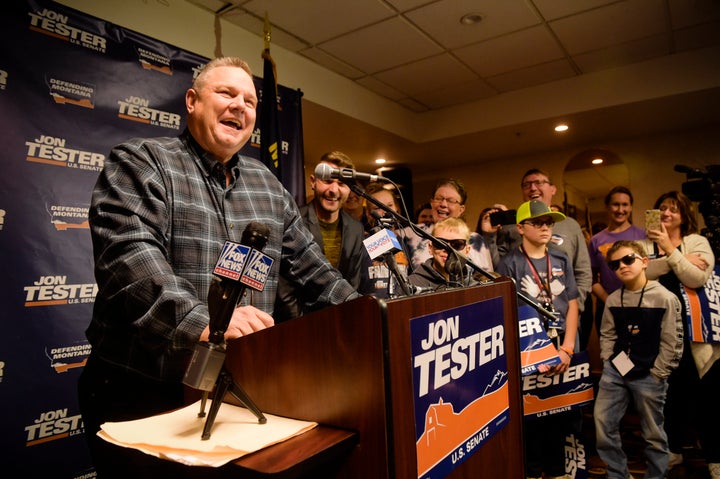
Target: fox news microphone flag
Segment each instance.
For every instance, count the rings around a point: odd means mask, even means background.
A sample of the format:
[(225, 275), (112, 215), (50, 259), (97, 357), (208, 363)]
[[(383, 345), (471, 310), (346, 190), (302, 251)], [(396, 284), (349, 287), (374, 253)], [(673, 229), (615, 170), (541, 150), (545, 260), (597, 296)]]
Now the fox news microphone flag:
[[(209, 59), (48, 0), (15, 0), (2, 3), (0, 19), (0, 182), (0, 253), (6, 274), (0, 277), (1, 324), (4, 332), (0, 336), (0, 403), (8, 413), (0, 415), (0, 448), (3, 452), (3, 471), (7, 477), (51, 477), (55, 479), (94, 477), (77, 400), (77, 382), (91, 349), (85, 335), (97, 293), (88, 218), (92, 189), (110, 148), (132, 137), (178, 136), (185, 128), (184, 94), (198, 72)], [(279, 164), (283, 165), (283, 183), (295, 198), (305, 199), (300, 90), (278, 86), (272, 101), (284, 136), (277, 139)], [(260, 160), (261, 120), (240, 154)], [(254, 77), (256, 90), (262, 90), (261, 78)]]

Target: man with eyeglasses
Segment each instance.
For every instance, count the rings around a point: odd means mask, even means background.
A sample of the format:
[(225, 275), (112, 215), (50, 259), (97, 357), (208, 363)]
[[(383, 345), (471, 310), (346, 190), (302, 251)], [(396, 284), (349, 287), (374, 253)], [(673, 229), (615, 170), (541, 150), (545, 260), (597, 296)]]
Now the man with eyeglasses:
[[(409, 276), (408, 280), (413, 285), (426, 288), (441, 289), (455, 287), (475, 286), (479, 283), (472, 278), (472, 273), (461, 261), (457, 262), (457, 256), (451, 259), (452, 251), (448, 251), (444, 245), (431, 243), (429, 247), (432, 256), (427, 260)], [(467, 255), (470, 249), (469, 239), (470, 235), (469, 228), (465, 222), (458, 218), (447, 218), (435, 224), (432, 233), (435, 237), (445, 242), (455, 251)]]
[[(464, 222), (465, 205), (467, 198), (467, 193), (464, 186), (460, 181), (450, 178), (444, 178), (437, 183), (430, 201), (432, 222), (427, 224), (422, 224), (415, 226), (429, 232), (431, 225), (448, 218), (461, 218)], [(417, 269), (432, 256), (429, 241), (420, 236), (410, 228), (405, 228), (402, 232), (403, 238), (412, 269)], [(489, 248), (482, 236), (472, 231), (468, 240), (470, 245), (467, 255), (470, 261), (487, 272), (491, 272), (494, 268)]]
[[(592, 276), (589, 253), (585, 239), (579, 224), (575, 219), (569, 217), (554, 226), (548, 246), (565, 252), (570, 259), (578, 291), (579, 310), (582, 312), (586, 296), (590, 292), (592, 285)], [(515, 225), (509, 225), (492, 227), (488, 221), (482, 224), (483, 236), (489, 247), (492, 254), (493, 263), (497, 266), (502, 258), (509, 252), (517, 248), (523, 241)], [(549, 174), (542, 170), (534, 168), (529, 170), (523, 175), (521, 183), (523, 201), (539, 200), (549, 206), (556, 192), (557, 188), (550, 179)], [(508, 209), (499, 204), (499, 209)]]

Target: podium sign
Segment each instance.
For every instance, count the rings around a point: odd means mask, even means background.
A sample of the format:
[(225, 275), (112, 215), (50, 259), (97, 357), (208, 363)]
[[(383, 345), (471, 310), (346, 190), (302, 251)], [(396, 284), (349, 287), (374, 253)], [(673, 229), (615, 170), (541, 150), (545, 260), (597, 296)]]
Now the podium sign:
[(504, 338), (505, 334), (502, 297), (487, 300), (415, 318), (410, 320), (418, 477), (445, 477), (463, 462), (507, 423), (509, 411), (508, 372)]

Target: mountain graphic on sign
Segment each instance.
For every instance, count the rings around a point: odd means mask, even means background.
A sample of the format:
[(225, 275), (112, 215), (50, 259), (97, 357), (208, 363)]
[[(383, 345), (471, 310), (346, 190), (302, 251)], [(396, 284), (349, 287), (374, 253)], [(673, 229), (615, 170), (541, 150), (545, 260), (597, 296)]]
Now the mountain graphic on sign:
[(523, 399), (524, 415), (536, 414), (540, 412), (592, 401), (594, 397), (593, 388), (589, 385), (585, 385), (588, 386), (575, 392), (571, 392), (558, 396), (553, 396), (546, 399), (539, 398), (537, 395), (529, 394), (524, 394)]
[[(438, 403), (430, 405), (426, 411), (424, 431), (417, 441), (416, 446), (418, 466), (418, 475), (421, 476), (450, 454), (458, 447), (489, 424), (509, 407), (508, 382), (504, 381), (502, 385), (493, 391), (478, 398), (458, 413), (455, 412), (451, 403), (445, 403), (441, 398)], [(502, 378), (496, 374), (492, 381)]]

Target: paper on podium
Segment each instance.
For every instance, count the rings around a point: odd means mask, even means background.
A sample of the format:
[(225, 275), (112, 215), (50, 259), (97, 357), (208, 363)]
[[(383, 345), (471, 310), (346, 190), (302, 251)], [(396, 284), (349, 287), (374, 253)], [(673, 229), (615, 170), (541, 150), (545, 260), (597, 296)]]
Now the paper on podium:
[(98, 435), (107, 441), (120, 446), (132, 448), (157, 457), (195, 466), (206, 466), (219, 467), (235, 459), (303, 433), (317, 426), (317, 423), (264, 414), (267, 419), (267, 424), (259, 424), (256, 416), (245, 408), (223, 403), (219, 410), (213, 425), (211, 438), (202, 441), (201, 436), (206, 418), (199, 418), (200, 402), (175, 411), (138, 420), (119, 422), (107, 422), (102, 425)]

